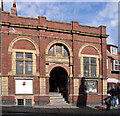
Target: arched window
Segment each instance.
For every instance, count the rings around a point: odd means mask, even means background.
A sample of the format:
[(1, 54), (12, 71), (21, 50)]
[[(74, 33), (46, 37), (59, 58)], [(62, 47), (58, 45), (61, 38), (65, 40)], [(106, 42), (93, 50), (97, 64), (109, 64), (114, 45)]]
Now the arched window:
[[(11, 70), (9, 73), (8, 71), (9, 75), (34, 75), (38, 74), (36, 72), (36, 55), (39, 55), (39, 50), (37, 44), (32, 40), (29, 38), (19, 37), (15, 39), (11, 42), (9, 47), (8, 50), (9, 53), (13, 53), (11, 55), (12, 61)], [(26, 43), (30, 48), (31, 46), (31, 49), (28, 48), (23, 45), (22, 43)]]
[(54, 46), (51, 46), (48, 53), (50, 55), (54, 55)]
[(95, 78), (93, 77), (98, 77), (100, 76), (99, 71), (99, 66), (101, 58), (101, 55), (98, 48), (97, 47), (90, 44), (87, 44), (83, 45), (80, 49), (79, 54), (80, 60), (81, 64), (80, 62), (81, 66), (80, 65), (81, 69), (81, 77), (88, 77), (93, 78), (91, 77)]
[(97, 47), (96, 47), (92, 45), (91, 45), (86, 44), (82, 46), (80, 50), (79, 55), (81, 61), (80, 65), (81, 63), (81, 77), (84, 77), (84, 92), (88, 94), (92, 94), (90, 93), (94, 94), (98, 93), (98, 79), (95, 78), (100, 77), (99, 70), (99, 66), (100, 60), (99, 62), (100, 57), (100, 53)]
[(64, 56), (69, 56), (69, 53), (66, 47), (64, 47)]
[(57, 53), (62, 53), (62, 45), (61, 44), (57, 44), (56, 47), (56, 53), (59, 52)]
[(66, 57), (70, 55), (69, 54), (68, 50), (64, 45), (60, 44), (55, 44), (51, 46), (48, 52), (48, 55), (52, 55), (61, 54), (61, 55)]

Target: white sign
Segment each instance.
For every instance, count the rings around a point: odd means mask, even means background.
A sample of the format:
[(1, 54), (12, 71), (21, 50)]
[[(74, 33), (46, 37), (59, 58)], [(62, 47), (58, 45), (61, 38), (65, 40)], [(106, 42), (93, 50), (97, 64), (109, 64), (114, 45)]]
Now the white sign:
[(15, 80), (15, 93), (18, 94), (33, 94), (33, 80)]

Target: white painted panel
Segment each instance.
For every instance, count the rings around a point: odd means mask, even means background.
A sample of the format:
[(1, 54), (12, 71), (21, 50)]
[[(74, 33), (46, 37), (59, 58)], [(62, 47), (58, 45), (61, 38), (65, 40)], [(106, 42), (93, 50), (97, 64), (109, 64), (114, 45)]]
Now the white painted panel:
[(33, 94), (33, 80), (15, 80), (15, 93), (18, 94)]

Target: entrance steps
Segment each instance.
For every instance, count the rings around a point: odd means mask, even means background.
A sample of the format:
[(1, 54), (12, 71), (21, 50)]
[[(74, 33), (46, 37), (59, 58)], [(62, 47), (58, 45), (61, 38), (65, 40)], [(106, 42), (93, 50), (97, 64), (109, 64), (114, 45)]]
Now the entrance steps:
[(50, 94), (50, 105), (67, 105), (68, 104), (65, 100), (61, 94), (61, 93), (54, 92), (50, 92), (49, 96)]
[(53, 92), (51, 92), (49, 93), (50, 97), (50, 104), (47, 105), (50, 106), (72, 106), (72, 104), (67, 103), (63, 97), (61, 93)]

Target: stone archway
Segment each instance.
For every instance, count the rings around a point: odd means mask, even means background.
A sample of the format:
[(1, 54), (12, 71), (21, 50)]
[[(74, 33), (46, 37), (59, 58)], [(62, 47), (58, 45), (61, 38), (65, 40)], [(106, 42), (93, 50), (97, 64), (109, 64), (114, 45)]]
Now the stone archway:
[(67, 71), (63, 68), (61, 67), (56, 67), (52, 69), (50, 73), (49, 83), (50, 85), (49, 91), (52, 92), (57, 92), (64, 93), (66, 89), (66, 81), (68, 77)]
[(68, 100), (69, 102), (69, 79), (67, 71), (63, 68), (61, 67), (56, 67), (52, 69), (50, 73), (49, 84), (49, 92), (61, 93), (67, 102)]
[[(70, 46), (67, 42), (59, 40), (55, 40), (55, 41), (50, 42), (47, 47), (45, 53), (46, 51), (46, 76), (48, 77), (50, 76), (50, 72), (48, 71), (51, 71), (51, 67), (54, 65), (61, 65), (65, 64), (64, 65), (65, 70), (67, 70), (68, 74), (69, 77), (73, 77), (72, 67), (73, 63), (73, 55), (72, 50)], [(61, 48), (61, 52), (60, 50), (58, 53), (57, 48)], [(64, 54), (67, 53), (67, 55)]]

